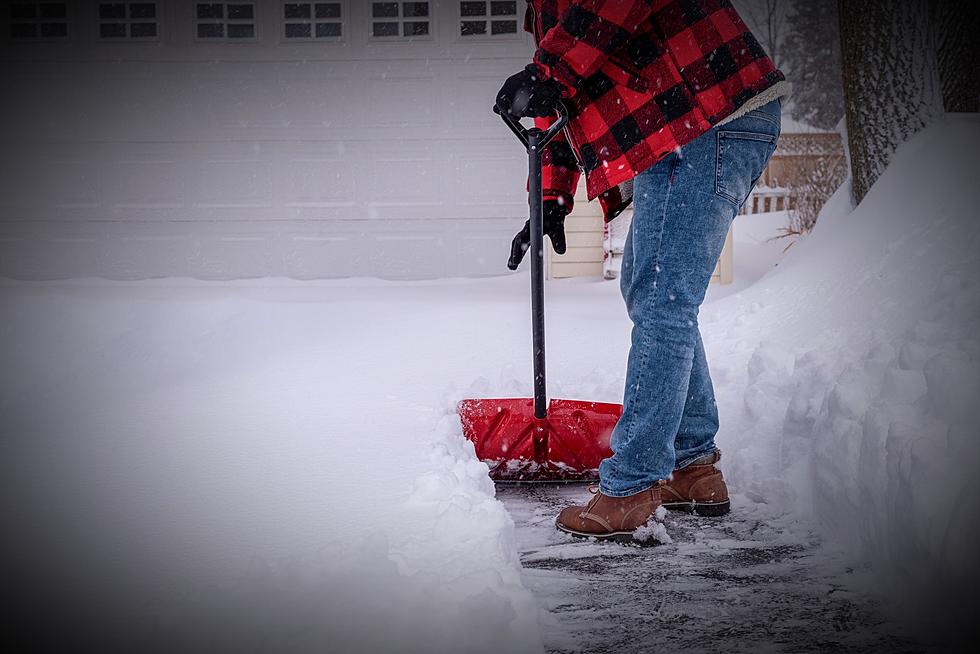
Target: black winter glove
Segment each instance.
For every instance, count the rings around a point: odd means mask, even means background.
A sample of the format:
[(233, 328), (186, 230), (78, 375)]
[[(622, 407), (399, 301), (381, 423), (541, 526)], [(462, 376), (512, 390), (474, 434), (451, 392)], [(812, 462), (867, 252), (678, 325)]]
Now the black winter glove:
[(562, 95), (560, 85), (555, 81), (541, 78), (538, 68), (533, 64), (529, 64), (524, 70), (509, 77), (498, 92), (496, 98), (496, 108), (498, 112), (506, 113), (516, 119), (524, 117), (544, 117), (554, 115)]
[[(566, 242), (564, 228), (564, 221), (569, 209), (555, 200), (544, 200), (543, 205), (543, 231), (551, 240), (555, 252), (560, 255), (566, 253)], [(510, 270), (516, 270), (521, 262), (526, 251), (530, 246), (530, 221), (528, 220), (521, 231), (515, 236), (512, 242), (510, 258), (507, 265)]]

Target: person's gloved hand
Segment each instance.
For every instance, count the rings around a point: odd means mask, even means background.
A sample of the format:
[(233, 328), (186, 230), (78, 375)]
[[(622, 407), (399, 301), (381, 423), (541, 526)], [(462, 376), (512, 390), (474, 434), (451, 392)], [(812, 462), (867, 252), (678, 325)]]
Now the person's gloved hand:
[(506, 113), (517, 120), (523, 117), (544, 117), (554, 115), (562, 96), (561, 86), (553, 80), (541, 78), (539, 69), (532, 62), (523, 70), (509, 77), (497, 93), (495, 106), (498, 113)]
[[(555, 252), (560, 255), (566, 253), (566, 244), (564, 228), (564, 220), (568, 212), (568, 208), (556, 200), (548, 200), (543, 201), (543, 233), (550, 237)], [(510, 257), (507, 265), (510, 270), (516, 270), (521, 262), (526, 251), (530, 246), (530, 220), (528, 220), (521, 231), (515, 236), (512, 242)]]

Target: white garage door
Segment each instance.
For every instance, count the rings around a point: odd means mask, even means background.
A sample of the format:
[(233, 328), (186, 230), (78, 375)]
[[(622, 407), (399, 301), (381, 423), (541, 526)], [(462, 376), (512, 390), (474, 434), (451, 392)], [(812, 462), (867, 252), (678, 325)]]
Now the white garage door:
[(5, 91), (0, 152), (0, 275), (19, 278), (188, 276), (206, 278), (277, 276), (308, 278), (358, 275), (406, 278), (503, 273), (508, 241), (525, 216), (525, 158), (518, 143), (488, 108), (501, 81), (527, 63), (533, 46), (521, 29), (523, 1), (372, 2), (368, 1), (199, 3), (173, 0), (152, 2), (6, 2), (3, 15), (2, 71)]

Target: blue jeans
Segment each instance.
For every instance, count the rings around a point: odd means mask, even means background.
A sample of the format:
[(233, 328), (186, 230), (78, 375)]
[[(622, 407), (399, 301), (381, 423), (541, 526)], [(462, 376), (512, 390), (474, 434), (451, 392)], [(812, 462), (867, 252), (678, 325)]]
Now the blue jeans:
[(625, 245), (620, 283), (628, 314), (633, 324), (624, 395), (624, 411), (611, 436), (612, 455), (600, 464), (600, 490), (604, 495), (622, 497), (643, 491), (696, 459), (714, 451), (719, 422), (713, 387), (698, 326), (698, 311), (727, 236), (730, 224), (768, 163), (780, 132), (780, 103), (775, 100), (724, 125), (716, 127), (638, 175), (634, 180), (634, 214)]

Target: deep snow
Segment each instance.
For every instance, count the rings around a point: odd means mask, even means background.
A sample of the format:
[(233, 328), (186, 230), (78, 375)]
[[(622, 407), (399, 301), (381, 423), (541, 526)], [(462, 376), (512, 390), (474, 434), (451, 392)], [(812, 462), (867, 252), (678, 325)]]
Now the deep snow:
[[(527, 289), (524, 274), (492, 279), (397, 283), (373, 280), (200, 282), (178, 280), (132, 283), (84, 280), (49, 283), (3, 282), (0, 298), (4, 318), (0, 360), (3, 562), (20, 610), (50, 637), (84, 629), (98, 643), (159, 652), (205, 643), (210, 650), (313, 651), (330, 642), (340, 651), (541, 651), (541, 623), (549, 624), (522, 577), (513, 523), (461, 433), (452, 407), (461, 396), (530, 395)], [(701, 309), (702, 330), (720, 405), (725, 472), (748, 514), (781, 528), (811, 519), (879, 594), (942, 636), (976, 618), (975, 523), (980, 496), (977, 430), (971, 404), (980, 395), (977, 280), (980, 122), (953, 116), (907, 143), (861, 207), (850, 213), (843, 192), (827, 207), (813, 235), (793, 245), (777, 269), (741, 292), (719, 293)], [(619, 401), (630, 329), (614, 282), (570, 280), (548, 283), (549, 376), (551, 395)]]
[[(499, 312), (520, 324), (522, 306), (507, 301), (519, 279), (490, 283), (389, 284), (374, 282), (200, 284), (195, 282), (14, 284), (3, 288), (2, 442), (5, 579), (15, 579), (22, 610), (34, 610), (39, 627), (74, 623), (99, 635), (97, 645), (139, 651), (183, 651), (206, 642), (208, 651), (321, 651), (325, 642), (347, 651), (483, 652), (501, 647), (519, 652), (540, 650), (536, 604), (522, 585), (510, 518), (494, 497), (485, 469), (459, 435), (446, 386), (453, 378), (470, 380), (500, 362), (500, 353), (480, 346)], [(482, 292), (497, 297), (474, 311), (472, 294)]]
[(825, 207), (812, 235), (792, 247), (777, 269), (740, 296), (735, 294), (703, 308), (703, 326), (711, 363), (722, 374), (720, 403), (728, 419), (719, 440), (730, 455), (726, 469), (741, 490), (764, 501), (819, 520), (828, 541), (842, 546), (873, 573), (873, 582), (927, 641), (955, 638), (979, 617), (975, 590), (980, 580), (980, 565), (975, 555), (980, 498), (980, 431), (974, 405), (980, 394), (980, 272), (977, 254), (980, 249), (980, 188), (975, 181), (980, 165), (980, 118), (953, 114), (901, 146), (889, 167), (857, 209), (850, 211), (846, 186)]

